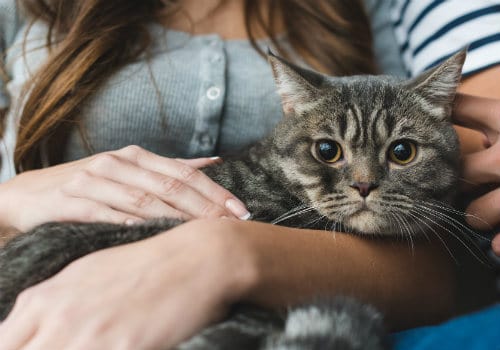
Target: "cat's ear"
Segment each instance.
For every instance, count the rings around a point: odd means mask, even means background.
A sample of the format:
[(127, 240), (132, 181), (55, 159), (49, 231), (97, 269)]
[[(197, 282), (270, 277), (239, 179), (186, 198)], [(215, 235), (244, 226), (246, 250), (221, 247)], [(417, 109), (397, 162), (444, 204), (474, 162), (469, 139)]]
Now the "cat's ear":
[(441, 111), (447, 118), (451, 112), (452, 103), (455, 97), (456, 91), (460, 82), (463, 65), (466, 57), (466, 53), (467, 49), (463, 49), (446, 60), (437, 66), (426, 71), (408, 82), (407, 86), (424, 98), (433, 108), (437, 108), (437, 111)]
[(319, 90), (325, 78), (320, 74), (297, 66), (279, 57), (268, 51), (268, 59), (272, 68), (273, 73), (277, 87), (278, 94), (281, 96), (283, 108), (285, 115), (293, 113), (297, 114), (301, 114), (306, 111), (311, 109), (317, 102), (319, 94)]

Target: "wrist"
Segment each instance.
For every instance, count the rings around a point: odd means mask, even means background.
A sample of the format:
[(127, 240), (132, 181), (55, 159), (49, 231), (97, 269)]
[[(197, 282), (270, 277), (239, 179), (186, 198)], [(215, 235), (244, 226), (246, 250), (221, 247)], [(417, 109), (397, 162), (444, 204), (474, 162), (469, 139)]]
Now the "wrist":
[(194, 230), (190, 230), (198, 233), (202, 232), (205, 233), (201, 238), (205, 249), (210, 246), (210, 255), (207, 260), (207, 268), (212, 277), (218, 291), (220, 299), (229, 305), (240, 301), (253, 290), (259, 281), (260, 271), (258, 261), (258, 253), (251, 241), (251, 222), (246, 222), (237, 220), (223, 219), (210, 219), (206, 220), (195, 220), (187, 224), (199, 226)]

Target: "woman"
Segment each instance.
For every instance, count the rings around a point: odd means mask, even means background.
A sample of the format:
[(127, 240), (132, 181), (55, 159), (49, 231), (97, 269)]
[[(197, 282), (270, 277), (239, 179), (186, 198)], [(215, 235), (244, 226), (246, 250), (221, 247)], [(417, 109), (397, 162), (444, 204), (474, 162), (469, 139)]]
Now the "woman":
[[(20, 174), (0, 185), (1, 224), (21, 231), (48, 220), (106, 221), (127, 223), (165, 214), (193, 220), (171, 231), (148, 240), (92, 254), (75, 262), (55, 277), (21, 294), (11, 315), (0, 328), (1, 347), (6, 349), (109, 348), (153, 348), (166, 344), (173, 345), (221, 317), (235, 301), (245, 301), (279, 309), (318, 294), (350, 293), (379, 306), (395, 329), (436, 321), (448, 316), (453, 308), (453, 265), (445, 250), (422, 241), (411, 252), (405, 243), (387, 244), (339, 234), (334, 241), (328, 233), (292, 229), (241, 220), (218, 220), (222, 216), (244, 219), (249, 215), (239, 200), (194, 169), (214, 161), (206, 158), (191, 160), (159, 157), (156, 153), (177, 157), (210, 156), (240, 147), (262, 136), (281, 116), (268, 66), (256, 50), (271, 45), (283, 55), (329, 73), (341, 75), (374, 72), (368, 24), (359, 3), (313, 1), (301, 2), (203, 1), (103, 1), (23, 1), (27, 13), (39, 19), (25, 37), (26, 58), (22, 58), (21, 43), (26, 32), (21, 29), (8, 53), (18, 80), (10, 82), (9, 120), (21, 119), (13, 161)], [(466, 98), (460, 114), (466, 122), (489, 114), (484, 103)], [(13, 9), (13, 1), (0, 0), (4, 9)], [(469, 179), (474, 180), (478, 170), (471, 164)], [(53, 39), (51, 50), (47, 50), (46, 37)], [(27, 79), (31, 84), (23, 92), (19, 91)], [(34, 78), (26, 73), (26, 67), (36, 71)], [(122, 146), (138, 142), (143, 148)]]

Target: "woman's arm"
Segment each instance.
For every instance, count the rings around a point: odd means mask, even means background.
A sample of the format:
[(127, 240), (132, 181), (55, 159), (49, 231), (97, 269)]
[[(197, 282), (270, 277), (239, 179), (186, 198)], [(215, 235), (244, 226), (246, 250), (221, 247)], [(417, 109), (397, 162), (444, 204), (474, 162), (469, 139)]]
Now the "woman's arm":
[[(374, 240), (343, 234), (274, 227), (249, 229), (257, 223), (233, 223), (245, 228), (250, 245), (255, 246), (254, 251), (259, 253), (259, 278), (246, 297), (250, 300), (269, 306), (280, 307), (306, 299), (316, 294), (331, 294), (344, 293), (357, 296), (376, 305), (384, 312), (389, 323), (394, 328), (404, 328), (437, 321), (450, 315), (455, 305), (455, 285), (454, 274), (457, 264), (439, 240), (417, 242), (412, 250), (407, 242), (393, 242)], [(500, 125), (500, 67), (494, 67), (465, 79), (459, 92), (497, 99), (499, 101), (469, 100), (465, 98), (457, 108), (457, 115), (463, 123), (472, 118), (494, 120)], [(486, 137), (484, 133), (472, 129), (458, 127), (463, 155), (484, 150)], [(488, 218), (491, 225), (498, 225), (499, 200), (500, 192), (494, 191), (490, 196), (475, 202), (470, 209), (477, 213), (492, 212)], [(474, 181), (482, 172), (481, 168), (493, 168), (484, 164), (466, 164), (467, 181)], [(492, 162), (483, 154), (479, 154), (477, 159)], [(489, 134), (490, 138), (499, 133), (498, 127)], [(273, 240), (274, 244), (267, 244), (266, 240)], [(500, 234), (494, 242), (498, 241), (500, 245)], [(267, 237), (267, 233), (272, 233), (272, 238)]]
[(416, 243), (413, 251), (407, 242), (376, 241), (339, 233), (294, 229), (267, 224), (226, 219), (202, 219), (192, 221), (150, 239), (93, 253), (74, 262), (52, 278), (21, 293), (11, 313), (0, 328), (3, 350), (26, 348), (41, 349), (110, 349), (114, 348), (133, 349), (169, 347), (192, 335), (208, 324), (224, 316), (231, 304), (244, 301), (279, 309), (323, 295), (350, 294), (374, 304), (384, 311), (394, 329), (439, 320), (448, 315), (453, 303), (453, 276), (450, 259), (437, 244)]
[(424, 240), (415, 242), (413, 248), (408, 241), (379, 240), (333, 232), (294, 229), (253, 222), (231, 222), (224, 227), (241, 235), (253, 256), (256, 268), (256, 280), (241, 298), (267, 307), (280, 308), (306, 301), (318, 296), (351, 295), (375, 305), (384, 312), (387, 321), (391, 328), (400, 329), (438, 321), (450, 316), (454, 306), (454, 262), (444, 246), (437, 240), (429, 242)]

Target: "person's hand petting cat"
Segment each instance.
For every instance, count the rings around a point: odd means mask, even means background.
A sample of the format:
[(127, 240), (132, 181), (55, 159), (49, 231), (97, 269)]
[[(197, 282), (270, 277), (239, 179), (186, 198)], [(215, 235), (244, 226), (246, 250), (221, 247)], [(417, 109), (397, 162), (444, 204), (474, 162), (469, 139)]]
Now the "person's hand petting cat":
[(254, 258), (243, 241), (245, 234), (233, 234), (232, 225), (238, 225), (238, 220), (193, 220), (156, 237), (131, 244), (96, 252), (74, 262), (56, 276), (22, 293), (11, 314), (0, 326), (0, 349), (89, 349), (89, 339), (94, 340), (90, 348), (94, 350), (123, 349), (148, 349), (169, 348), (209, 324), (223, 318), (231, 303), (235, 302), (255, 282)]
[[(500, 100), (484, 98), (460, 94), (457, 98), (454, 120), (457, 124), (482, 132), (479, 146), (475, 150), (467, 152), (463, 155), (463, 178), (466, 183), (473, 186), (473, 190), (477, 192), (479, 185), (500, 183)], [(500, 188), (495, 188), (473, 200), (467, 208), (467, 213), (471, 215), (466, 218), (471, 226), (480, 230), (489, 230), (500, 225), (499, 205), (500, 201)], [(500, 234), (497, 234), (492, 243), (493, 251), (500, 256)]]
[(136, 146), (130, 146), (117, 151), (103, 153), (76, 161), (38, 170), (23, 173), (8, 182), (0, 184), (1, 200), (1, 218), (0, 227), (11, 227), (21, 231), (25, 231), (39, 224), (50, 221), (79, 221), (86, 222), (101, 221), (117, 223), (134, 223), (148, 218), (166, 216), (184, 219), (230, 217), (246, 218), (248, 214), (243, 203), (228, 191), (214, 182), (197, 169), (219, 160), (208, 158), (200, 158), (192, 160), (174, 159), (161, 157)]

